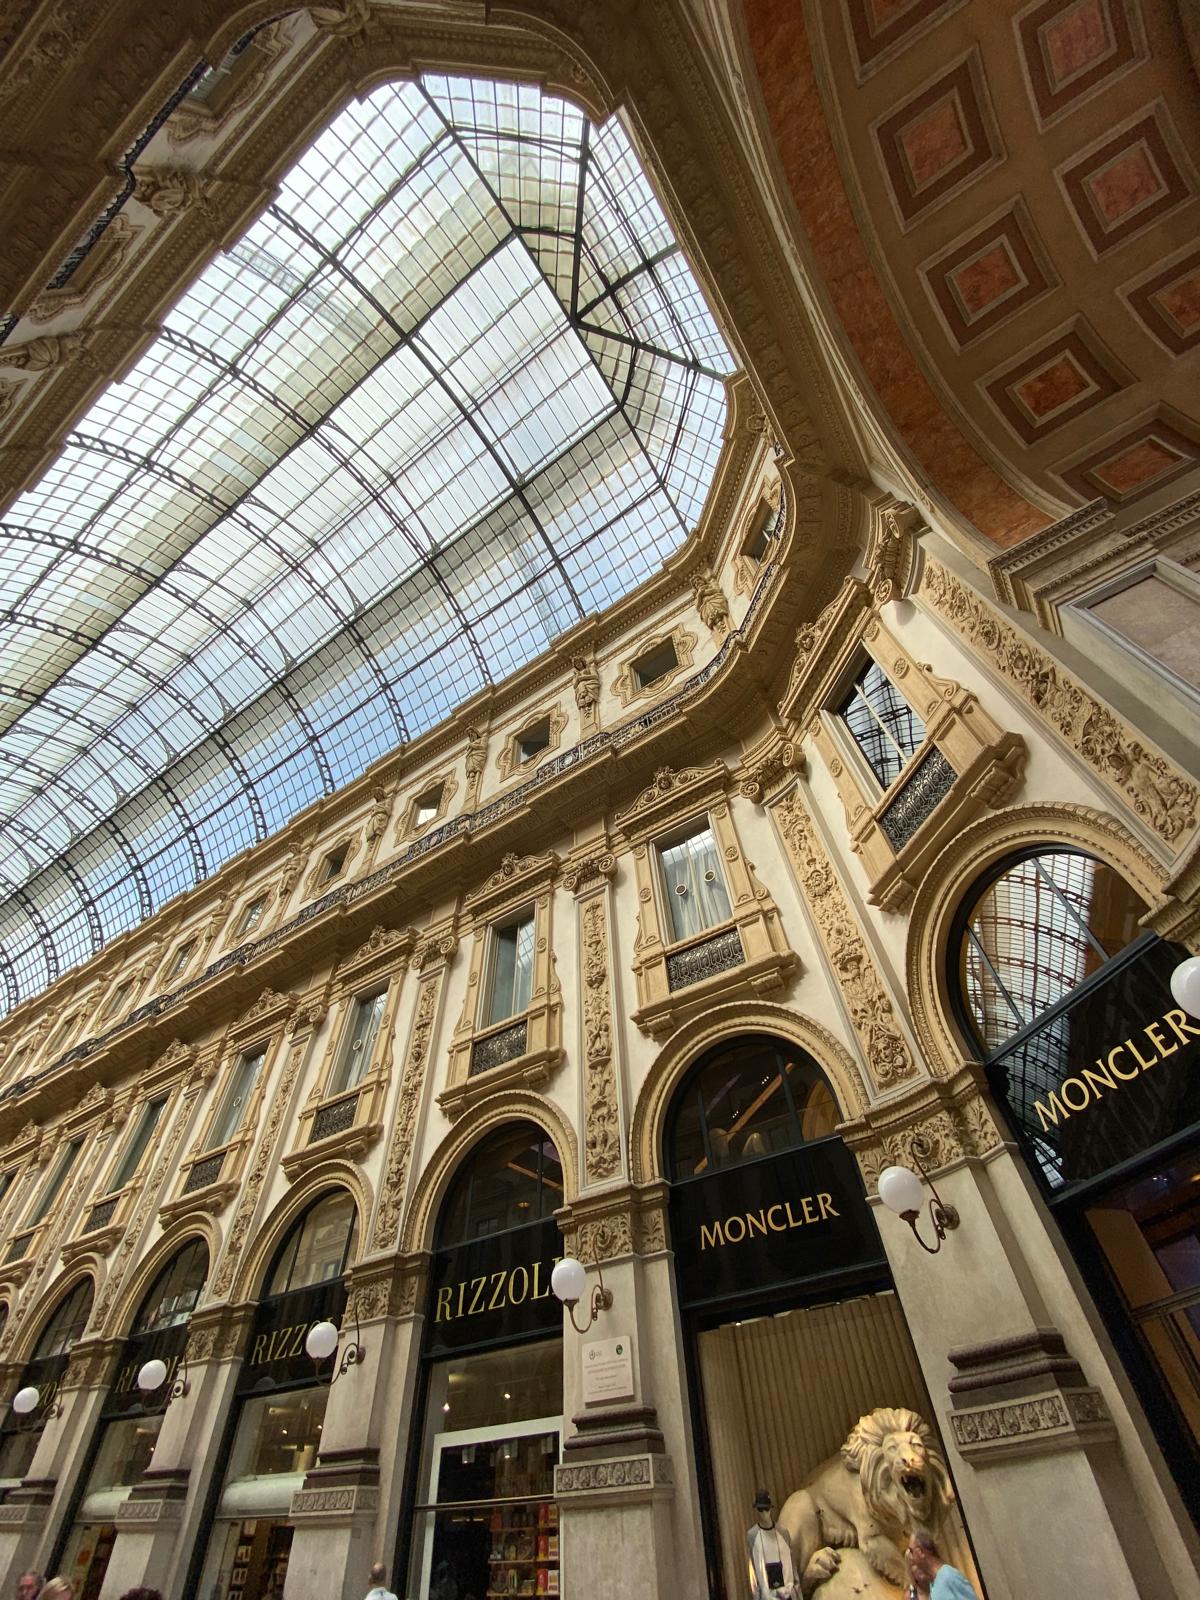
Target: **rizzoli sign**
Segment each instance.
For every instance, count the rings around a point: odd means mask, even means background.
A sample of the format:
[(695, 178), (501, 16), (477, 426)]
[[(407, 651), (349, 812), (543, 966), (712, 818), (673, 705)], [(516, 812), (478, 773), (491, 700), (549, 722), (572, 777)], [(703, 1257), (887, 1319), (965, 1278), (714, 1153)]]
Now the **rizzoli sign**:
[(675, 1181), (671, 1194), (671, 1230), (681, 1304), (695, 1306), (749, 1298), (768, 1299), (773, 1291), (810, 1280), (871, 1274), (882, 1266), (882, 1251), (857, 1166), (841, 1139), (833, 1136), (784, 1153), (706, 1171), (701, 1176)]
[(431, 1264), (430, 1300), (426, 1328), (426, 1351), (459, 1350), (476, 1345), (495, 1344), (562, 1329), (562, 1310), (550, 1289), (551, 1271), (563, 1253), (562, 1236), (553, 1218), (437, 1251)]

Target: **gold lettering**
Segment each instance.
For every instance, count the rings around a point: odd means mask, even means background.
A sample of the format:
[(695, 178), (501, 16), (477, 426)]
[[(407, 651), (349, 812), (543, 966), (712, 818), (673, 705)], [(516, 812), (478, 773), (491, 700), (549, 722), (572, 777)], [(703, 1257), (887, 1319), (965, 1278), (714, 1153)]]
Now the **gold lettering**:
[(480, 1304), (486, 1282), (486, 1274), (470, 1280), (474, 1291), (468, 1310), (468, 1315), (473, 1315), (485, 1308)]
[(292, 1346), (287, 1352), (288, 1357), (297, 1356), (303, 1352), (307, 1329), (303, 1323), (293, 1329), (294, 1335)]
[(465, 1280), (458, 1284), (457, 1308), (455, 1314), (456, 1317), (461, 1317), (464, 1313), (464, 1298), (466, 1285)]
[(453, 1315), (450, 1306), (453, 1290), (452, 1284), (438, 1288), (435, 1316), (435, 1323), (444, 1320), (451, 1320)]
[(534, 1262), (533, 1267), (533, 1283), (532, 1292), (530, 1298), (535, 1301), (547, 1297), (550, 1292), (548, 1284), (544, 1290), (539, 1290), (541, 1262)]
[(1145, 1031), (1158, 1051), (1160, 1058), (1174, 1053), (1178, 1050), (1178, 1045), (1171, 1044), (1162, 1036), (1159, 1022), (1152, 1022), (1147, 1025)]
[(1144, 1071), (1154, 1064), (1154, 1058), (1148, 1061), (1143, 1058), (1131, 1039), (1126, 1039), (1124, 1042), (1128, 1050), (1132, 1053), (1139, 1063), (1142, 1070)]
[(768, 1226), (774, 1231), (786, 1231), (786, 1224), (776, 1222), (772, 1220), (776, 1213), (782, 1214), (783, 1210), (782, 1206), (778, 1204), (774, 1204), (767, 1209), (766, 1218)]
[(720, 1221), (711, 1226), (701, 1223), (701, 1250), (725, 1245), (725, 1239)]
[(805, 1224), (815, 1223), (818, 1219), (814, 1211), (813, 1204), (811, 1196), (803, 1196), (801, 1202)]
[(757, 1213), (746, 1213), (746, 1222), (749, 1236), (753, 1237), (756, 1231), (765, 1237), (767, 1229), (765, 1214), (762, 1210)]
[(1052, 1124), (1056, 1127), (1061, 1119), (1067, 1120), (1071, 1113), (1065, 1107), (1056, 1093), (1052, 1091), (1049, 1096), (1050, 1106), (1048, 1111), (1041, 1101), (1034, 1101), (1034, 1108), (1038, 1114), (1043, 1132)]
[(804, 1225), (794, 1216), (790, 1202), (785, 1202), (785, 1208), (789, 1227), (794, 1229)]
[[(1086, 1108), (1091, 1098), (1090, 1091), (1086, 1085), (1077, 1077), (1072, 1077), (1064, 1080), (1060, 1087), (1060, 1093), (1063, 1101), (1072, 1112), (1079, 1112)], [(1073, 1085), (1083, 1096), (1081, 1103), (1077, 1104), (1074, 1103), (1069, 1092)]]
[[(510, 1304), (522, 1304), (528, 1296), (529, 1286), (529, 1275), (526, 1267), (522, 1265), (512, 1270), (509, 1276), (509, 1288), (508, 1295)], [(522, 1285), (521, 1294), (517, 1295), (515, 1286), (518, 1272), (520, 1274)]]
[(1115, 1065), (1115, 1058), (1119, 1055), (1125, 1055), (1125, 1045), (1119, 1045), (1109, 1052), (1107, 1059), (1107, 1066), (1118, 1078), (1127, 1081), (1138, 1077), (1138, 1069), (1123, 1071)]
[(1101, 1084), (1110, 1089), (1115, 1089), (1115, 1085), (1111, 1076), (1104, 1068), (1098, 1057), (1095, 1068), (1083, 1068), (1082, 1077), (1096, 1099), (1101, 1097)]
[(1188, 1022), (1185, 1012), (1181, 1009), (1174, 1009), (1167, 1012), (1162, 1020), (1170, 1024), (1171, 1028), (1175, 1032), (1181, 1043), (1186, 1044), (1188, 1040), (1187, 1035), (1194, 1037), (1200, 1037), (1200, 1030)]
[(498, 1309), (503, 1297), (508, 1275), (502, 1270), (491, 1274), (491, 1281), (495, 1286), (488, 1304), (488, 1310)]
[[(742, 1242), (746, 1235), (746, 1225), (742, 1216), (733, 1216), (725, 1220), (724, 1230), (727, 1242)], [(734, 1229), (735, 1223), (738, 1230), (735, 1236)]]
[(265, 1360), (264, 1349), (267, 1339), (266, 1333), (261, 1333), (256, 1336), (250, 1358), (250, 1365), (259, 1365)]
[(818, 1197), (821, 1221), (828, 1216), (837, 1217), (841, 1214), (833, 1207), (831, 1195), (826, 1192), (820, 1192)]

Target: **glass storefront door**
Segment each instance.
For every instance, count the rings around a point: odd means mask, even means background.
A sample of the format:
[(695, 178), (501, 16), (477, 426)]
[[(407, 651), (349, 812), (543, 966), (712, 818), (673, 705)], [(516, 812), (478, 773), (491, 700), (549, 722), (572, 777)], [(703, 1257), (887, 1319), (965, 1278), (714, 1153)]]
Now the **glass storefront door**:
[(103, 1424), (99, 1443), (71, 1529), (61, 1568), (72, 1582), (78, 1600), (97, 1600), (117, 1535), (116, 1512), (149, 1465), (162, 1423), (161, 1413), (115, 1419)]

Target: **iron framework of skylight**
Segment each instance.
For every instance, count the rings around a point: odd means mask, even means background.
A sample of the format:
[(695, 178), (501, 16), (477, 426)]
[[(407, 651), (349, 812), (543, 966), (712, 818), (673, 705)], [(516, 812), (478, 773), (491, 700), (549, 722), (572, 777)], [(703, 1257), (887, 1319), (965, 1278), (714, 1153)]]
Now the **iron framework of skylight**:
[(594, 128), (577, 110), (532, 88), (432, 76), (384, 87), (342, 112), (291, 169), (270, 209), (193, 283), (139, 363), (92, 406), (38, 486), (18, 499), (2, 526), (0, 659), (0, 976), (12, 1007), (398, 745), (431, 727), (482, 686), (505, 679), (584, 615), (607, 607), (654, 571), (694, 527), (719, 456), (731, 359), (618, 120)]

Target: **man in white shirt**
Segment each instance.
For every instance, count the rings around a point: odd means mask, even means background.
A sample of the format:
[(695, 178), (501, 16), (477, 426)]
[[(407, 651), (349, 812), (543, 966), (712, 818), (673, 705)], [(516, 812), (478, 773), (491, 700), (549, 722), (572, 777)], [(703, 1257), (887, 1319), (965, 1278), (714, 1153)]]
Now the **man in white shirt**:
[(397, 1596), (385, 1587), (386, 1567), (381, 1563), (377, 1563), (372, 1566), (370, 1575), (372, 1585), (364, 1600), (397, 1600)]

